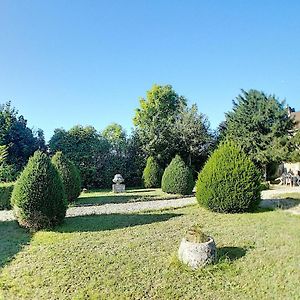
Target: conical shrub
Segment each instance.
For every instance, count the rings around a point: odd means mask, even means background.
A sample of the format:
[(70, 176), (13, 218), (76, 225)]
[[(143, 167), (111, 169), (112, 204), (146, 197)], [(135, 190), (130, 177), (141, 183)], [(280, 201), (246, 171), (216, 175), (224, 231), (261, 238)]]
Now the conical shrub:
[(178, 154), (176, 156), (165, 170), (162, 179), (162, 189), (164, 192), (176, 194), (180, 194), (184, 195), (191, 194), (194, 186), (194, 180), (190, 169), (181, 158)]
[(217, 212), (227, 212), (232, 213), (248, 211), (254, 209), (258, 204), (260, 200), (260, 183), (261, 177), (259, 172), (254, 164), (236, 143), (232, 142), (227, 142), (220, 145), (215, 151), (207, 162), (199, 175), (196, 187), (196, 196), (200, 205)]
[(61, 223), (64, 219), (66, 212), (67, 204), (63, 184), (59, 175), (56, 169), (47, 156), (47, 155), (37, 150), (29, 160), (27, 165), (24, 169), (15, 185), (12, 195), (12, 206), (18, 222), (21, 226), (35, 230), (52, 227)]
[(157, 188), (161, 186), (162, 170), (157, 162), (154, 158), (155, 157), (150, 156), (147, 160), (146, 166), (143, 172), (143, 179), (144, 187), (149, 188)]
[(53, 164), (56, 168), (62, 180), (68, 202), (72, 202), (76, 200), (79, 196), (81, 191), (81, 181), (80, 177), (79, 172), (75, 166), (63, 153), (59, 151), (52, 158), (52, 162)]

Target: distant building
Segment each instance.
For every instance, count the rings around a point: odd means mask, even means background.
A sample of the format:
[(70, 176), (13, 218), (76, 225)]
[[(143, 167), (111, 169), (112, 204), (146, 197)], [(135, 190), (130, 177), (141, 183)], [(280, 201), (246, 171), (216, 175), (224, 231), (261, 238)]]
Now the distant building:
[(288, 116), (292, 118), (296, 122), (295, 129), (298, 130), (300, 129), (300, 111), (296, 112), (294, 108), (291, 108), (289, 105), (287, 108), (288, 112)]

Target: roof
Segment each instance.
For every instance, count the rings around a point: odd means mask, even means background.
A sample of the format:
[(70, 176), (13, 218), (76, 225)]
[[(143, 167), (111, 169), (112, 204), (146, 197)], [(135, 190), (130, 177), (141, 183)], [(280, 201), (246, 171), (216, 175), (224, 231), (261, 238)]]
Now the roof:
[(296, 112), (291, 112), (291, 117), (294, 118), (294, 119), (296, 122), (295, 128), (298, 129), (300, 129), (300, 111)]

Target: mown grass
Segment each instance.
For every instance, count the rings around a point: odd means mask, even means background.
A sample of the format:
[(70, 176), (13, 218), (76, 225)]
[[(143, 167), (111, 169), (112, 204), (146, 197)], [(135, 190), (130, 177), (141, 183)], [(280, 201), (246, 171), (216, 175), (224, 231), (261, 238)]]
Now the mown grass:
[(157, 200), (178, 198), (182, 198), (184, 196), (177, 194), (169, 194), (165, 193), (160, 189), (156, 189), (153, 188), (149, 189), (129, 189), (124, 193), (117, 193), (119, 194), (114, 193), (110, 190), (93, 190), (89, 192), (81, 194), (79, 198), (75, 202), (71, 204), (72, 206), (81, 205), (88, 205), (86, 204), (98, 205), (116, 203), (125, 203), (142, 201)]
[[(300, 291), (299, 279), (300, 243), (300, 218), (278, 211), (265, 211), (243, 214), (220, 214), (209, 212), (196, 206), (185, 208), (146, 213), (124, 215), (120, 214), (68, 218), (63, 225), (51, 231), (40, 231), (31, 236), (16, 226), (15, 222), (0, 222), (0, 240), (2, 268), (0, 279), (0, 287), (2, 299), (299, 299)], [(193, 272), (178, 262), (176, 255), (180, 241), (189, 227), (198, 222), (203, 226), (204, 232), (214, 237), (218, 247), (219, 260), (217, 264)], [(8, 241), (10, 236), (14, 237), (12, 242)], [(14, 250), (10, 251), (9, 242)]]

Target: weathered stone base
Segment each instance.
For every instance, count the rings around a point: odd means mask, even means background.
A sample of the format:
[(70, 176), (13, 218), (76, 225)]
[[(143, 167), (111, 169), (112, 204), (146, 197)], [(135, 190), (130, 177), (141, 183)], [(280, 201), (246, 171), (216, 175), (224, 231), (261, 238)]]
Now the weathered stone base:
[(180, 245), (178, 252), (178, 256), (180, 261), (186, 264), (192, 268), (192, 269), (196, 269), (212, 263), (216, 261), (217, 257), (216, 245), (213, 239), (209, 237), (209, 241), (204, 243), (196, 243), (190, 242), (183, 238)]
[(115, 193), (124, 193), (125, 191), (125, 184), (113, 184), (112, 187), (112, 191)]

